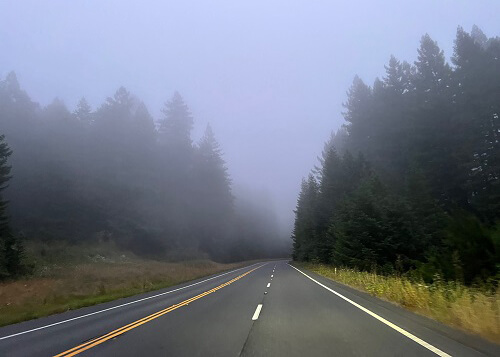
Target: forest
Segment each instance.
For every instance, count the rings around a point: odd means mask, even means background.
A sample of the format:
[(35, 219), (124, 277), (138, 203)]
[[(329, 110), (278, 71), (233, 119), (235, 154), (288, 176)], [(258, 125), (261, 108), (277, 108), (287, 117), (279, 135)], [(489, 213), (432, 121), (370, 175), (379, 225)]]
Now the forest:
[(356, 76), (348, 92), (343, 115), (345, 123), (326, 143), (318, 165), (302, 183), (295, 212), (296, 216), (293, 233), (293, 258), (298, 261), (313, 262), (385, 274), (402, 274), (431, 282), (437, 279), (455, 280), (468, 284), (487, 282), (499, 283), (500, 269), (500, 37), (489, 38), (475, 25), (470, 33), (458, 27), (450, 64), (438, 44), (427, 34), (422, 37), (416, 61), (412, 64), (391, 56), (382, 79), (377, 78), (371, 86)]
[(272, 214), (255, 202), (234, 198), (231, 181), (222, 151), (209, 124), (201, 140), (194, 143), (191, 135), (195, 119), (180, 94), (176, 92), (164, 105), (161, 118), (155, 121), (142, 101), (122, 87), (94, 110), (83, 97), (74, 111), (70, 111), (59, 98), (44, 107), (33, 101), (19, 83), (15, 73), (11, 71), (0, 83), (0, 277), (11, 277), (22, 273), (25, 241), (63, 241), (76, 244), (112, 241), (122, 248), (143, 256), (174, 260), (208, 258), (223, 262), (286, 255), (286, 247), (281, 240)]

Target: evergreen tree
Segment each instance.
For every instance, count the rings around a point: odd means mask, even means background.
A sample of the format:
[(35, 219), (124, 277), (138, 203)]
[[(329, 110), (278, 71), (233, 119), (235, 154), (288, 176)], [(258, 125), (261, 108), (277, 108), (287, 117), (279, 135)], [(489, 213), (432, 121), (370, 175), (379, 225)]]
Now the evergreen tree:
[(82, 97), (79, 101), (76, 109), (74, 112), (75, 117), (81, 122), (86, 124), (90, 124), (92, 120), (92, 109), (85, 97)]
[(162, 117), (159, 122), (158, 133), (158, 149), (157, 153), (160, 167), (161, 178), (163, 182), (160, 196), (169, 204), (163, 207), (163, 221), (167, 222), (169, 235), (177, 246), (193, 246), (199, 243), (193, 222), (197, 209), (196, 205), (194, 167), (194, 150), (191, 138), (191, 133), (193, 126), (193, 118), (187, 105), (177, 91), (172, 98), (166, 102), (162, 112)]
[(316, 230), (317, 203), (319, 191), (319, 187), (314, 175), (310, 174), (307, 180), (302, 180), (301, 190), (297, 201), (297, 205), (295, 211), (295, 221), (292, 235), (293, 243), (293, 251), (292, 255), (294, 260), (305, 261), (317, 260), (317, 257), (314, 251), (317, 237)]
[(317, 226), (318, 232), (324, 232), (335, 209), (337, 204), (341, 201), (346, 193), (342, 185), (343, 183), (340, 178), (342, 174), (342, 159), (332, 147), (327, 153), (320, 171), (319, 188), (320, 195), (318, 199), (318, 209)]
[(488, 219), (493, 220), (500, 215), (500, 154), (500, 104), (498, 100), (498, 94), (500, 90), (500, 83), (492, 79), (500, 77), (500, 67), (497, 62), (500, 55), (500, 38), (488, 40), (488, 46), (484, 49), (481, 44), (461, 28), (459, 28), (455, 42), (454, 55), (452, 59), (456, 67), (454, 74), (459, 88), (456, 99), (457, 105), (456, 116), (463, 134), (461, 142), (461, 147), (464, 151), (462, 160), (467, 171), (467, 179), (468, 201)]
[[(429, 281), (437, 273), (448, 279), (457, 279), (469, 283), (477, 279), (486, 279), (499, 273), (493, 262), (498, 256), (496, 239), (500, 214), (500, 108), (498, 100), (500, 71), (500, 39), (487, 37), (475, 26), (471, 34), (458, 29), (452, 68), (446, 61), (443, 52), (428, 35), (423, 35), (414, 66), (391, 57), (385, 68), (387, 74), (369, 87), (356, 76), (347, 95), (344, 131), (340, 140), (333, 134), (326, 144), (315, 172), (319, 181), (314, 209), (310, 211), (309, 226), (305, 225), (304, 205), (308, 185), (303, 181), (297, 207), (294, 234), (294, 260), (313, 260), (386, 273), (412, 271)], [(363, 154), (366, 159), (350, 156), (349, 151)], [(335, 150), (341, 147), (341, 155)]]
[(486, 49), (488, 46), (488, 39), (487, 37), (479, 27), (475, 25), (473, 25), (472, 29), (470, 34), (472, 38), (482, 49)]
[(217, 259), (224, 258), (225, 253), (223, 249), (223, 244), (227, 242), (229, 231), (229, 224), (232, 220), (233, 206), (233, 197), (231, 193), (231, 182), (219, 143), (217, 141), (210, 125), (207, 125), (205, 132), (196, 149), (196, 159), (194, 167), (195, 180), (193, 185), (195, 191), (194, 195), (196, 199), (195, 208), (195, 215), (199, 225), (199, 229), (196, 234), (202, 250), (209, 253), (212, 257)]
[(411, 148), (410, 137), (410, 124), (412, 117), (412, 112), (409, 108), (414, 108), (415, 97), (414, 76), (415, 69), (407, 62), (401, 62), (392, 55), (386, 68), (386, 74), (378, 91), (374, 91), (374, 97), (378, 102), (376, 116), (373, 121), (373, 131), (375, 138), (375, 147), (371, 148), (372, 153), (367, 155), (380, 176), (398, 188), (398, 182), (407, 169), (409, 153)]
[(10, 228), (9, 222), (6, 210), (8, 202), (3, 198), (2, 192), (7, 187), (7, 183), (11, 178), (10, 174), (11, 168), (8, 164), (7, 161), (12, 152), (5, 141), (4, 135), (0, 135), (0, 278), (11, 277), (16, 275), (22, 272), (22, 265), (21, 260), (23, 253), (23, 248), (19, 240), (15, 238)]
[(156, 133), (154, 121), (146, 106), (142, 101), (137, 106), (132, 118), (135, 135), (138, 142), (148, 145), (150, 145), (155, 142), (156, 137)]
[[(198, 146), (193, 147), (190, 136), (194, 120), (178, 93), (165, 106), (160, 123), (160, 135), (156, 130), (154, 121), (145, 105), (122, 86), (93, 112), (86, 100), (82, 99), (73, 113), (69, 112), (63, 102), (57, 99), (43, 109), (34, 103), (20, 87), (15, 74), (11, 73), (4, 80), (0, 79), (0, 123), (14, 151), (11, 162), (16, 171), (8, 189), (2, 192), (3, 203), (9, 200), (10, 223), (14, 231), (21, 230), (30, 238), (47, 240), (58, 239), (75, 243), (85, 241), (89, 244), (102, 239), (111, 239), (121, 247), (139, 254), (149, 254), (157, 257), (198, 258), (209, 256), (222, 260), (257, 258), (270, 253), (263, 250), (270, 248), (269, 237), (275, 235), (275, 218), (260, 208), (234, 207), (230, 180), (221, 150), (209, 127)], [(5, 269), (8, 259), (10, 268), (17, 265), (14, 254), (21, 249), (12, 235), (2, 236), (1, 264), (2, 276), (7, 276), (14, 268)]]
[(364, 270), (377, 270), (383, 273), (391, 273), (398, 270), (402, 272), (414, 267), (417, 259), (423, 255), (418, 246), (420, 238), (418, 227), (418, 223), (409, 206), (405, 201), (389, 193), (375, 175), (364, 179), (358, 186), (349, 199), (344, 201), (332, 221), (328, 234), (335, 236), (335, 244), (332, 254), (333, 263)]
[(205, 181), (205, 186), (209, 187), (210, 194), (219, 201), (219, 205), (225, 210), (230, 210), (232, 206), (233, 197), (231, 193), (231, 182), (219, 143), (217, 141), (210, 125), (208, 124), (204, 134), (199, 143), (197, 148), (198, 158), (197, 164), (199, 177)]
[(350, 151), (356, 154), (360, 152), (368, 153), (367, 149), (370, 145), (371, 137), (371, 125), (370, 120), (372, 109), (372, 102), (373, 100), (372, 89), (368, 86), (356, 75), (347, 94), (347, 102), (343, 104), (346, 110), (343, 114), (346, 124), (346, 129), (350, 138), (347, 148)]
[(460, 153), (461, 133), (454, 117), (454, 110), (452, 80), (452, 72), (445, 60), (443, 52), (429, 36), (425, 34), (422, 38), (417, 60), (415, 82), (417, 105), (415, 109), (412, 128), (413, 133), (412, 148), (412, 157), (425, 173), (434, 196), (439, 198), (440, 202), (451, 209), (454, 205), (467, 206), (467, 197), (463, 188), (464, 174), (459, 162)]
[(371, 173), (367, 163), (361, 154), (357, 159), (353, 158), (350, 152), (346, 151), (343, 156), (339, 156), (334, 149), (330, 149), (326, 155), (320, 172), (319, 191), (317, 202), (317, 208), (315, 222), (315, 238), (314, 251), (313, 255), (320, 261), (326, 263), (331, 262), (331, 252), (334, 244), (335, 236), (326, 234), (336, 212), (339, 208), (349, 197), (362, 179)]
[(159, 124), (159, 134), (161, 143), (170, 147), (176, 150), (191, 151), (192, 147), (191, 133), (193, 126), (193, 119), (188, 107), (179, 93), (175, 92), (171, 100), (167, 102), (162, 110), (163, 116)]

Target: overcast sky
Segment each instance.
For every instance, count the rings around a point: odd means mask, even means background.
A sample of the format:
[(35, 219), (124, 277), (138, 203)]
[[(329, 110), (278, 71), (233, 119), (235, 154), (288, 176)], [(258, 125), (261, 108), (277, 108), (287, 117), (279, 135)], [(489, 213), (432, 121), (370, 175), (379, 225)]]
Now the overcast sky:
[(195, 117), (194, 139), (198, 138), (209, 121), (222, 146), (235, 186), (268, 193), (283, 224), (290, 228), (301, 178), (308, 174), (331, 131), (342, 124), (341, 110), (346, 91), (356, 73), (369, 83), (384, 73), (384, 66), (392, 53), (398, 58), (414, 61), (421, 36), (427, 32), (444, 50), (447, 57), (451, 56), (457, 26), (461, 24), (468, 32), (475, 23), (489, 36), (500, 35), (500, 0), (358, 1), (235, 1), (128, 1), (82, 0), (46, 1), (0, 0), (0, 77), (14, 69), (22, 85), (36, 102), (46, 105), (58, 96), (72, 110), (80, 97), (85, 96), (95, 108), (122, 85), (145, 102), (157, 120), (164, 102), (177, 90), (183, 95)]

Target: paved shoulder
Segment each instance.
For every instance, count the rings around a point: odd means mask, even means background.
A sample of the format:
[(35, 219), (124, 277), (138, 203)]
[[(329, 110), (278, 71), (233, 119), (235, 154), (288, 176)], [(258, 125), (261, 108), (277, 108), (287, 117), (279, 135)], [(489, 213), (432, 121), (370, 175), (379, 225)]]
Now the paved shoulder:
[(272, 285), (264, 300), (260, 318), (254, 323), (242, 355), (247, 356), (424, 356), (474, 356), (497, 355), (498, 346), (481, 341), (486, 347), (480, 350), (453, 338), (444, 331), (422, 323), (416, 316), (397, 307), (340, 285), (307, 272), (308, 277), (287, 264), (282, 263), (278, 265)]

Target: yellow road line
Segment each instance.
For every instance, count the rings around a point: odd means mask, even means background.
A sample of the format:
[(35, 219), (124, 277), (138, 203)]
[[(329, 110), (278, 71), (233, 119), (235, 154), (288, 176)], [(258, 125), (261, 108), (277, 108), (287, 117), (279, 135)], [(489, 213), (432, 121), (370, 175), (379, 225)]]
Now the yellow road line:
[(188, 299), (140, 319), (136, 321), (121, 327), (99, 337), (86, 342), (56, 355), (53, 357), (60, 357), (64, 356), (66, 357), (73, 356), (98, 345), (106, 341), (122, 334), (144, 324), (153, 320), (170, 312), (208, 295), (227, 286), (249, 274), (264, 265), (263, 264), (240, 275), (214, 288)]

